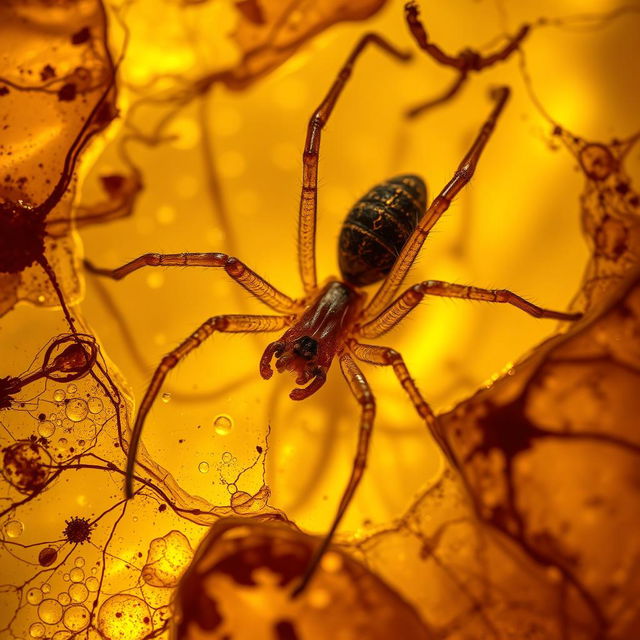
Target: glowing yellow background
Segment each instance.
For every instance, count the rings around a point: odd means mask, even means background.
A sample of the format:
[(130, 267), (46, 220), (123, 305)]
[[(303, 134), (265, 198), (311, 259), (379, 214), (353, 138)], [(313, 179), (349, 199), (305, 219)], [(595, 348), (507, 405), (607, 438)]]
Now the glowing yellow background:
[[(199, 100), (183, 110), (167, 130), (173, 139), (160, 146), (131, 145), (130, 153), (143, 172), (145, 189), (131, 218), (81, 231), (85, 255), (100, 266), (117, 266), (144, 252), (221, 251), (235, 254), (289, 295), (300, 294), (294, 242), (306, 121), (321, 99), (351, 47), (365, 31), (375, 30), (416, 54), (413, 63), (403, 67), (373, 48), (364, 54), (327, 127), (321, 149), (318, 250), (320, 277), (336, 274), (336, 241), (340, 225), (352, 203), (374, 184), (397, 173), (418, 172), (426, 178), (431, 197), (447, 182), (489, 109), (488, 87), (508, 83), (514, 94), (472, 180), (430, 237), (409, 282), (430, 278), (511, 289), (546, 307), (565, 309), (578, 287), (588, 252), (580, 236), (578, 197), (584, 180), (568, 152), (549, 150), (549, 127), (532, 105), (519, 74), (517, 56), (473, 78), (455, 100), (411, 124), (402, 121), (402, 110), (443, 90), (454, 77), (415, 49), (404, 24), (401, 2), (394, 2), (368, 23), (334, 26), (278, 70), (241, 94), (217, 87), (205, 104), (212, 144), (228, 207), (230, 231), (226, 233), (207, 190), (202, 153)], [(164, 390), (172, 395), (168, 402), (158, 401), (147, 422), (144, 441), (152, 457), (174, 475), (182, 487), (217, 504), (229, 504), (228, 479), (253, 462), (270, 426), (266, 472), (272, 503), (307, 530), (324, 533), (332, 517), (353, 459), (358, 410), (335, 366), (324, 390), (300, 405), (287, 399), (294, 380), (279, 375), (267, 383), (258, 377), (257, 360), (270, 337), (215, 336), (172, 373)], [(209, 315), (265, 311), (220, 272), (202, 269), (145, 269), (119, 283), (88, 279), (82, 312), (139, 399), (159, 359)], [(637, 16), (628, 15), (595, 30), (535, 29), (524, 44), (531, 75), (542, 103), (557, 120), (587, 139), (602, 140), (629, 135), (637, 125), (638, 95)], [(414, 377), (436, 411), (449, 408), (553, 331), (553, 322), (535, 320), (511, 308), (433, 298), (420, 308), (398, 329), (379, 342), (401, 350)], [(439, 476), (441, 456), (390, 371), (366, 369), (380, 407), (368, 470), (341, 531), (359, 531), (367, 520), (378, 526), (402, 514), (416, 493)], [(228, 13), (215, 6), (184, 8), (184, 20), (175, 21), (176, 3), (148, 2), (135, 4), (130, 17), (132, 41), (121, 70), (123, 83), (139, 85), (160, 72), (185, 73), (201, 53), (202, 32), (196, 54), (185, 49), (193, 29), (202, 29), (212, 46), (207, 55), (233, 59)], [(433, 39), (450, 53), (489, 42), (505, 29), (513, 33), (524, 20), (613, 10), (615, 2), (505, 2), (503, 12), (494, 3), (458, 1), (423, 6), (423, 17)], [(22, 306), (1, 322), (6, 343), (39, 345), (62, 328), (59, 310), (47, 313)], [(123, 130), (113, 124), (104, 149), (96, 142), (82, 167), (89, 177), (81, 198), (92, 201), (95, 175), (119, 170), (114, 146)], [(163, 533), (140, 521), (118, 531), (125, 539), (135, 531), (129, 554)], [(105, 508), (97, 486), (69, 492), (69, 504)], [(238, 481), (238, 488), (252, 493), (262, 485), (260, 464)], [(132, 351), (102, 290), (125, 320), (140, 357)], [(217, 435), (212, 424), (220, 413), (231, 416), (235, 425), (228, 435)], [(138, 96), (123, 84), (120, 96), (123, 117)], [(17, 347), (7, 359), (21, 370), (31, 358)], [(238, 459), (234, 467), (220, 467), (224, 451)], [(69, 511), (68, 506), (56, 503), (44, 519)], [(637, 178), (638, 150), (628, 163)], [(187, 526), (191, 540), (199, 539), (200, 529)], [(201, 461), (210, 464), (207, 474), (198, 470)], [(141, 112), (139, 126), (145, 126), (148, 115)]]
[[(217, 88), (207, 102), (207, 115), (233, 233), (225, 235), (206, 189), (197, 101), (178, 115), (168, 130), (175, 140), (157, 148), (131, 144), (132, 156), (144, 171), (145, 191), (132, 218), (82, 232), (86, 255), (98, 265), (116, 266), (144, 252), (219, 251), (234, 253), (288, 294), (301, 293), (296, 270), (295, 237), (302, 148), (307, 119), (319, 102), (349, 50), (365, 30), (375, 30), (416, 54), (413, 63), (403, 67), (373, 48), (363, 56), (326, 129), (321, 149), (318, 251), (319, 276), (336, 274), (336, 240), (342, 219), (355, 200), (374, 183), (401, 172), (418, 172), (426, 178), (431, 197), (449, 178), (490, 107), (486, 88), (501, 82), (513, 86), (514, 94), (473, 180), (431, 235), (409, 282), (428, 278), (509, 288), (545, 306), (564, 309), (577, 288), (587, 252), (580, 238), (577, 196), (583, 182), (567, 152), (551, 153), (545, 142), (549, 129), (532, 107), (519, 75), (517, 57), (473, 78), (457, 99), (413, 124), (401, 121), (403, 109), (442, 90), (454, 76), (417, 52), (407, 34), (400, 3), (392, 3), (370, 23), (333, 27), (275, 73), (242, 94)], [(176, 476), (183, 487), (220, 505), (229, 495), (214, 470), (223, 450), (248, 463), (268, 424), (271, 428), (267, 476), (274, 503), (307, 529), (323, 531), (332, 516), (353, 455), (358, 411), (335, 367), (325, 390), (300, 405), (286, 397), (294, 380), (281, 376), (266, 383), (257, 376), (257, 360), (269, 337), (215, 336), (171, 375), (166, 390), (174, 395), (169, 403), (159, 402), (148, 421), (144, 440), (154, 458)], [(431, 299), (414, 313), (402, 327), (378, 342), (399, 348), (427, 398), (438, 411), (450, 406), (551, 332), (554, 325), (499, 306)], [(227, 312), (266, 311), (215, 270), (148, 269), (105, 287), (125, 318), (144, 361), (136, 361), (90, 278), (83, 310), (138, 398), (159, 358), (208, 316)], [(599, 31), (580, 34), (551, 27), (533, 31), (525, 44), (530, 70), (543, 103), (555, 118), (580, 134), (596, 139), (630, 133), (637, 112), (626, 94), (630, 69), (620, 76), (611, 69), (632, 57), (634, 21), (622, 19)], [(376, 393), (379, 410), (369, 469), (343, 529), (355, 529), (366, 519), (381, 523), (402, 512), (418, 489), (436, 476), (440, 456), (390, 371), (365, 370)], [(422, 9), (431, 37), (449, 52), (486, 43), (501, 32), (500, 13), (488, 3), (457, 2)], [(162, 69), (189, 70), (191, 56), (164, 55), (158, 47), (171, 23), (145, 34), (141, 10), (134, 12), (131, 49), (123, 67), (123, 80), (135, 83)], [(539, 16), (565, 16), (586, 10), (585, 3), (508, 4), (508, 31)], [(226, 436), (215, 435), (212, 422), (221, 412), (234, 418), (233, 432)], [(603, 12), (616, 5), (598, 1), (588, 10)], [(211, 464), (208, 475), (197, 471), (200, 460)], [(223, 387), (227, 389), (213, 400), (206, 396)], [(107, 160), (99, 160), (95, 170), (108, 168)], [(212, 30), (212, 42), (225, 35)]]

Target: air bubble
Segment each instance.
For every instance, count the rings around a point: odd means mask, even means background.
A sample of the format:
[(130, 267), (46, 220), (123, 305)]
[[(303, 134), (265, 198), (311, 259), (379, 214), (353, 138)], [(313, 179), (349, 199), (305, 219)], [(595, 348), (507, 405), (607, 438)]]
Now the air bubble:
[(87, 588), (84, 584), (80, 583), (75, 583), (70, 586), (68, 593), (71, 599), (72, 600), (77, 603), (83, 603), (87, 598), (89, 593)]
[(69, 593), (65, 592), (61, 592), (58, 596), (57, 600), (60, 604), (65, 606), (69, 604), (70, 604), (71, 600)]
[(48, 438), (52, 436), (55, 431), (55, 426), (52, 422), (48, 421), (43, 421), (38, 426), (38, 433), (41, 437)]
[(162, 401), (166, 404), (167, 403), (171, 400), (171, 394), (167, 392), (164, 392), (161, 397)]
[(26, 597), (28, 602), (33, 605), (37, 605), (41, 602), (43, 598), (43, 594), (41, 590), (37, 588), (31, 588), (27, 593)]
[(75, 566), (80, 568), (84, 566), (85, 564), (85, 559), (82, 557), (77, 557), (74, 562)]
[(198, 468), (200, 472), (204, 474), (208, 472), (209, 470), (209, 464), (205, 461), (203, 461), (199, 463)]
[(18, 520), (11, 520), (4, 524), (4, 529), (7, 536), (9, 538), (15, 539), (21, 536), (24, 530), (24, 526), (22, 522)]
[(48, 594), (51, 590), (51, 586), (47, 583), (44, 583), (41, 588), (41, 589), (44, 594)]
[(77, 386), (74, 384), (69, 384), (67, 387), (67, 389), (68, 393), (73, 394), (77, 392)]
[(41, 602), (38, 608), (38, 615), (43, 622), (47, 624), (55, 624), (62, 619), (63, 611), (63, 607), (57, 600), (51, 599), (46, 599)]
[(97, 592), (99, 587), (99, 583), (98, 579), (93, 576), (92, 576), (88, 578), (87, 579), (85, 583), (85, 584), (88, 590), (92, 592)]
[(29, 633), (32, 638), (43, 638), (45, 634), (45, 628), (43, 624), (38, 622), (31, 625), (29, 629)]
[(58, 402), (62, 402), (65, 398), (66, 396), (65, 391), (61, 389), (58, 389), (54, 392), (53, 397), (54, 401)]
[(66, 406), (65, 412), (67, 417), (74, 422), (79, 422), (85, 419), (88, 413), (88, 407), (87, 403), (83, 400), (78, 398), (70, 401)]
[(70, 572), (70, 577), (71, 581), (75, 583), (79, 583), (83, 581), (84, 579), (84, 572), (81, 568), (75, 567)]
[(103, 409), (103, 403), (101, 399), (97, 397), (91, 397), (88, 401), (88, 408), (90, 413), (95, 414), (100, 413)]
[(224, 452), (222, 455), (222, 461), (226, 463), (229, 463), (232, 459), (232, 454), (229, 452)]
[(231, 494), (235, 494), (238, 490), (236, 485), (232, 483), (228, 485), (227, 486), (228, 492)]
[(66, 628), (72, 631), (80, 631), (86, 628), (89, 623), (89, 612), (87, 608), (78, 604), (69, 607), (65, 612), (63, 622)]
[(219, 414), (215, 419), (213, 424), (215, 432), (219, 435), (223, 436), (229, 434), (233, 428), (234, 424), (233, 419), (229, 415), (225, 414)]

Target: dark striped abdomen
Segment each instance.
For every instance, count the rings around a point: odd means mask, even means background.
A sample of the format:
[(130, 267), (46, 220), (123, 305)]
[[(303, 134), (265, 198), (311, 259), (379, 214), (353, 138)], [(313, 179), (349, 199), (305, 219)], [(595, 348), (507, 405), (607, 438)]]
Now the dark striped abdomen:
[(375, 186), (353, 206), (343, 224), (338, 243), (339, 265), (344, 280), (355, 286), (362, 286), (374, 283), (384, 278), (390, 271), (400, 251), (426, 210), (426, 187), (424, 181), (417, 175), (400, 175)]

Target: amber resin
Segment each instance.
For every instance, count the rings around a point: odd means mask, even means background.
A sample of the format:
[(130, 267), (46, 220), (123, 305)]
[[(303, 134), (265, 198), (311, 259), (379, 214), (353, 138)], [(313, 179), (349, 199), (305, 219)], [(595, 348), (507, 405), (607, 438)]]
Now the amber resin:
[[(640, 15), (634, 6), (572, 3), (453, 2), (444, 7), (388, 1), (301, 3), (250, 1), (16, 2), (0, 7), (0, 249), (0, 637), (109, 640), (200, 637), (311, 640), (328, 637), (379, 638), (626, 640), (640, 636), (638, 518), (639, 234), (636, 31)], [(270, 341), (274, 367), (294, 371), (303, 386), (321, 378), (305, 366), (321, 351), (305, 332), (278, 348), (284, 336), (216, 336), (174, 368), (149, 412), (126, 500), (127, 454), (138, 409), (155, 366), (206, 318), (232, 313), (251, 318), (259, 309), (233, 280), (260, 290), (286, 318), (301, 320), (300, 301), (324, 291), (326, 274), (340, 275), (335, 243), (349, 210), (364, 192), (392, 176), (420, 175), (433, 195), (453, 176), (503, 85), (512, 92), (471, 180), (433, 230), (388, 312), (401, 276), (380, 290), (357, 287), (371, 313), (357, 330), (371, 341), (412, 310), (382, 344), (357, 344), (354, 330), (344, 337), (344, 351), (379, 366), (365, 370), (378, 410), (368, 463), (347, 510), (339, 504), (351, 470), (361, 408), (366, 428), (371, 403), (352, 360), (341, 364), (361, 404), (348, 393), (335, 363), (303, 402), (290, 401), (291, 378), (263, 381), (257, 364)], [(348, 55), (367, 33), (375, 33), (413, 58), (405, 65), (372, 48), (360, 60), (325, 129), (318, 161), (320, 122), (308, 122)], [(102, 268), (126, 264), (143, 254), (182, 256), (215, 256), (217, 269), (144, 269), (120, 282), (105, 281), (83, 267), (83, 257)], [(495, 285), (520, 293), (508, 300), (525, 311), (543, 306), (585, 316), (571, 325), (538, 320), (507, 306), (440, 300), (438, 291), (479, 300), (506, 297)], [(296, 235), (317, 237), (315, 249), (301, 251), (302, 288), (296, 266)], [(343, 518), (327, 554), (321, 554), (337, 510)], [(300, 186), (310, 215), (296, 227)], [(300, 156), (304, 150), (306, 171), (300, 181)]]

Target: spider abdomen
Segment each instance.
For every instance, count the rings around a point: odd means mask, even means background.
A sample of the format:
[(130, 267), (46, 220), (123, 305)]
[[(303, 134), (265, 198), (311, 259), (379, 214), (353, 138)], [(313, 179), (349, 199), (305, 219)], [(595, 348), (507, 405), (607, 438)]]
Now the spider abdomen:
[(374, 283), (384, 278), (390, 271), (399, 253), (422, 216), (426, 208), (426, 187), (424, 181), (417, 175), (399, 175), (375, 186), (356, 203), (348, 214), (341, 230), (338, 246), (339, 264), (343, 279), (355, 286), (362, 286)]

